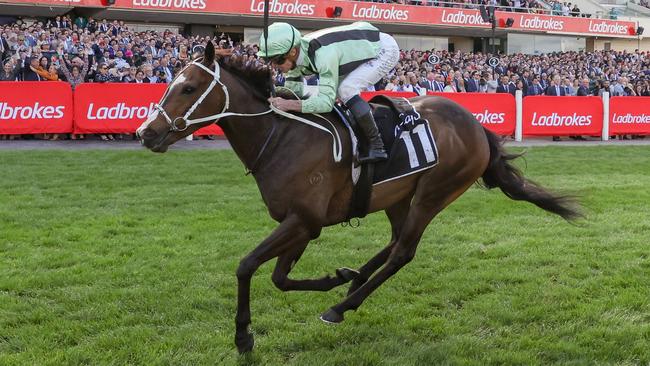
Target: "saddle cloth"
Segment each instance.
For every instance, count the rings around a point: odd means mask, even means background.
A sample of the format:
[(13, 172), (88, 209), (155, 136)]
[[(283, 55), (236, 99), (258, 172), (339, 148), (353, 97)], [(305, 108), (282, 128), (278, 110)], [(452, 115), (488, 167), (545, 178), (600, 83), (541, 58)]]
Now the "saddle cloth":
[[(370, 102), (375, 120), (389, 157), (386, 161), (358, 166), (353, 163), (352, 174), (354, 186), (348, 215), (348, 219), (366, 216), (369, 206), (373, 186), (407, 176), (434, 167), (438, 162), (438, 151), (428, 121), (423, 119), (407, 99), (403, 98), (394, 99), (383, 96), (375, 96)], [(353, 145), (353, 152), (358, 155), (359, 146), (356, 142), (357, 137), (363, 141), (365, 137), (359, 130), (350, 114), (337, 107), (337, 112), (350, 131)], [(369, 142), (365, 141), (366, 150)]]
[(436, 143), (427, 120), (423, 119), (417, 111), (406, 98), (389, 98), (385, 96), (379, 95), (370, 100), (376, 122), (389, 157), (386, 161), (375, 164), (373, 180), (374, 185), (401, 178), (435, 166), (438, 162), (438, 152)]

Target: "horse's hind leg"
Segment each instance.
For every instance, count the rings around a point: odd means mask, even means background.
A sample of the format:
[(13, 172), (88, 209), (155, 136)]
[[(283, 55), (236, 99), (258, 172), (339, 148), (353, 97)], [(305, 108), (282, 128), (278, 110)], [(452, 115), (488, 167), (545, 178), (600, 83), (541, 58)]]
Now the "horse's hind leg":
[(403, 228), (389, 256), (387, 261), (380, 271), (353, 293), (321, 315), (321, 319), (326, 322), (333, 323), (338, 323), (342, 321), (344, 312), (351, 309), (356, 310), (370, 294), (388, 279), (413, 259), (420, 239), (426, 227), (433, 218), (440, 210), (428, 210), (422, 207), (411, 207)]
[(276, 266), (272, 275), (272, 280), (276, 287), (283, 291), (328, 291), (333, 288), (348, 282), (358, 275), (358, 272), (348, 268), (340, 268), (336, 270), (336, 276), (328, 275), (318, 279), (311, 279), (297, 280), (289, 279), (288, 275), (297, 261), (299, 260), (306, 247), (309, 242), (305, 242), (303, 246), (297, 246), (288, 252), (282, 255), (278, 258)]
[(457, 198), (470, 187), (478, 177), (473, 173), (480, 170), (466, 165), (464, 171), (459, 171), (454, 175), (447, 175), (445, 181), (440, 180), (440, 175), (431, 175), (423, 177), (418, 183), (415, 196), (408, 210), (407, 216), (398, 234), (397, 240), (386, 262), (379, 272), (377, 273), (353, 293), (321, 315), (321, 319), (327, 322), (336, 323), (343, 321), (344, 312), (351, 309), (357, 309), (368, 296), (389, 278), (413, 259), (419, 242), (424, 231), (432, 219), (443, 209)]
[(391, 240), (388, 245), (384, 248), (359, 269), (359, 274), (352, 282), (348, 291), (348, 296), (350, 295), (365, 283), (375, 271), (381, 267), (388, 259), (393, 248), (396, 243), (405, 220), (407, 216), (411, 201), (411, 196), (385, 210), (391, 224), (392, 236)]

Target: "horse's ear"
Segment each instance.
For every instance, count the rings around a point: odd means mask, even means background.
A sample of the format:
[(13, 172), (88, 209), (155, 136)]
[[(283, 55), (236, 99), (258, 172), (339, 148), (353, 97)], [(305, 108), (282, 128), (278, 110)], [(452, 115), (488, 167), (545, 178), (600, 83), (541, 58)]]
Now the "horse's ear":
[(204, 53), (204, 65), (209, 66), (213, 64), (215, 60), (215, 49), (213, 44), (211, 40), (209, 40), (206, 46)]

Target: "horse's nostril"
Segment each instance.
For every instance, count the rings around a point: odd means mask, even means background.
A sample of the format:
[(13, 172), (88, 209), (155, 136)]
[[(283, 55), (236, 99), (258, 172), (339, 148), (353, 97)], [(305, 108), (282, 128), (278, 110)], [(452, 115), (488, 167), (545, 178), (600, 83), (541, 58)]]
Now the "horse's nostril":
[(153, 130), (149, 128), (147, 128), (139, 134), (141, 138), (149, 140), (154, 139), (157, 137), (157, 133)]

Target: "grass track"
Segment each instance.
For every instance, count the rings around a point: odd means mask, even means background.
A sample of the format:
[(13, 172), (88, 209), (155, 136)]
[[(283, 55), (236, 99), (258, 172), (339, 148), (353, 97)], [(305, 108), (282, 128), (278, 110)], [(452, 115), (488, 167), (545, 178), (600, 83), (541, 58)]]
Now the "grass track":
[[(528, 204), (510, 201), (499, 192), (473, 188), (437, 217), (425, 233), (415, 260), (372, 295), (357, 312), (350, 312), (341, 326), (326, 326), (316, 317), (343, 297), (346, 287), (326, 293), (281, 293), (270, 282), (271, 264), (264, 265), (253, 279), (252, 309), (256, 348), (253, 356), (238, 357), (233, 342), (236, 283), (234, 273), (239, 260), (272, 230), (274, 223), (269, 219), (253, 182), (231, 151), (174, 151), (160, 156), (144, 151), (0, 152), (0, 365), (101, 365), (105, 364), (206, 365), (254, 364), (267, 365), (409, 365), (595, 364), (650, 365), (650, 147), (622, 147), (530, 148), (525, 175), (543, 184), (582, 195), (589, 219), (575, 227)], [(316, 277), (342, 266), (358, 267), (389, 241), (389, 224), (382, 213), (363, 220), (360, 229), (330, 227), (310, 246), (292, 274), (295, 278)]]

